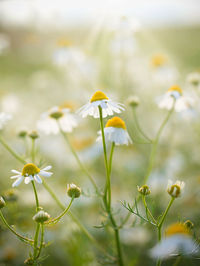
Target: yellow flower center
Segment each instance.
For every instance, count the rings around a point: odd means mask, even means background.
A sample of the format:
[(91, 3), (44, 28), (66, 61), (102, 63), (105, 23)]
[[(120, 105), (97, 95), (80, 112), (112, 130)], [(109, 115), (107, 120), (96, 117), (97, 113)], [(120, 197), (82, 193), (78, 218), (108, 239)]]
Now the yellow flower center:
[(62, 38), (57, 41), (57, 46), (62, 47), (67, 47), (72, 46), (72, 42), (71, 41), (67, 39)]
[(27, 176), (32, 175), (32, 176), (39, 173), (40, 171), (40, 170), (36, 165), (32, 163), (27, 163), (29, 164), (24, 165), (22, 172), (22, 176)]
[(173, 185), (168, 189), (168, 193), (172, 196), (177, 197), (180, 195), (181, 191), (181, 187), (179, 185), (175, 184)]
[(163, 65), (167, 62), (167, 58), (163, 55), (161, 54), (156, 54), (158, 55), (154, 55), (151, 60), (151, 62), (154, 67), (159, 67)]
[(181, 234), (190, 235), (190, 232), (186, 225), (185, 225), (181, 223), (175, 223), (173, 224), (166, 229), (165, 233), (167, 237), (170, 236), (177, 234)]
[(108, 100), (108, 98), (104, 93), (100, 91), (96, 91), (90, 100), (91, 103), (97, 101), (104, 100)]
[(121, 118), (117, 117), (112, 117), (114, 118), (109, 119), (107, 122), (105, 127), (109, 127), (124, 128), (122, 129), (126, 130), (126, 126), (125, 123)]
[(177, 91), (181, 96), (183, 93), (183, 92), (181, 88), (179, 86), (175, 85), (168, 89), (168, 93), (169, 92)]

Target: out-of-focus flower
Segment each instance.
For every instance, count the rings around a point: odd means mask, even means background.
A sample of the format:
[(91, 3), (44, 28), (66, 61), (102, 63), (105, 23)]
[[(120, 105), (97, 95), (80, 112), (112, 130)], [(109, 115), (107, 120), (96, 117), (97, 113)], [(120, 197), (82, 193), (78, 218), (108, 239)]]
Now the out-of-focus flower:
[(189, 74), (188, 75), (186, 79), (188, 83), (197, 88), (198, 86), (199, 88), (200, 82), (200, 73), (198, 72), (194, 72)]
[(12, 119), (12, 115), (9, 114), (4, 112), (1, 112), (0, 115), (0, 130), (2, 130), (7, 122)]
[(1, 101), (1, 105), (2, 109), (4, 112), (14, 114), (19, 111), (21, 105), (20, 102), (19, 97), (17, 97), (17, 95), (13, 93), (9, 93), (4, 96), (3, 97)]
[(72, 183), (73, 184), (68, 184), (67, 187), (67, 193), (69, 197), (73, 197), (76, 198), (80, 197), (81, 193), (81, 189), (79, 187)]
[(48, 166), (42, 169), (38, 168), (35, 164), (31, 163), (29, 163), (23, 166), (22, 172), (20, 172), (16, 170), (11, 170), (12, 174), (13, 173), (17, 175), (11, 177), (11, 179), (17, 179), (12, 185), (12, 187), (16, 187), (17, 186), (25, 179), (25, 184), (27, 184), (34, 180), (38, 183), (41, 184), (42, 182), (42, 178), (41, 180), (40, 175), (44, 177), (49, 177), (53, 174), (52, 172), (48, 172), (52, 167), (53, 166)]
[(174, 184), (172, 181), (173, 180), (168, 180), (168, 186), (167, 191), (169, 194), (170, 195), (175, 198), (180, 197), (182, 193), (185, 186), (185, 183), (182, 181), (177, 180)]
[(140, 100), (138, 96), (136, 96), (132, 95), (134, 96), (129, 96), (127, 100), (127, 104), (133, 107), (137, 107), (140, 103)]
[[(121, 118), (117, 117), (112, 117), (114, 118), (109, 119), (104, 129), (105, 139), (106, 141), (113, 142), (117, 145), (127, 145), (132, 143), (132, 141), (126, 129), (126, 127), (125, 123)], [(102, 139), (101, 132), (99, 132), (100, 136), (97, 139), (97, 141), (100, 141)]]
[[(183, 96), (183, 92), (181, 88), (179, 86), (175, 85), (176, 86), (173, 86), (162, 96), (158, 99), (158, 105), (160, 108), (164, 108), (168, 110), (171, 110), (174, 104), (175, 111), (179, 112), (184, 111), (188, 109), (191, 109), (194, 104), (194, 99), (191, 97), (187, 96)], [(175, 104), (174, 102), (175, 100)]]
[(172, 256), (183, 255), (184, 255), (188, 256), (196, 253), (200, 250), (196, 242), (193, 240), (189, 230), (183, 223), (175, 223), (168, 227), (166, 231), (166, 238), (164, 239), (153, 248), (152, 248), (150, 252), (151, 256), (155, 258), (166, 259)]
[(73, 128), (74, 128), (77, 126), (77, 122), (75, 116), (72, 114), (71, 114), (69, 109), (67, 108), (61, 108), (56, 106), (52, 108), (49, 111), (42, 114), (40, 119), (38, 120), (37, 125), (38, 130), (46, 134), (57, 134), (59, 131), (59, 124), (61, 128), (64, 132), (72, 132)]
[(108, 116), (110, 116), (114, 114), (114, 112), (119, 113), (121, 113), (121, 111), (125, 110), (123, 104), (115, 102), (109, 99), (104, 93), (100, 91), (96, 91), (92, 97), (91, 96), (90, 102), (85, 105), (82, 107), (77, 111), (83, 118), (89, 116), (87, 115), (92, 116), (95, 118), (99, 118), (100, 114), (99, 113), (99, 105), (102, 109), (102, 115), (104, 118)]
[(162, 54), (157, 54), (153, 56), (152, 55), (151, 62), (152, 66), (158, 68), (156, 67), (160, 67), (166, 64), (167, 62), (168, 61), (166, 56)]
[(34, 131), (29, 132), (28, 136), (32, 139), (34, 140), (35, 139), (39, 138), (39, 135), (37, 131), (33, 130)]
[(0, 33), (0, 54), (2, 54), (8, 47), (9, 49), (10, 44), (10, 40), (9, 40), (8, 36), (7, 36), (4, 34)]
[(146, 185), (144, 185), (140, 187), (138, 185), (137, 188), (139, 193), (145, 196), (149, 195), (151, 192), (148, 186)]

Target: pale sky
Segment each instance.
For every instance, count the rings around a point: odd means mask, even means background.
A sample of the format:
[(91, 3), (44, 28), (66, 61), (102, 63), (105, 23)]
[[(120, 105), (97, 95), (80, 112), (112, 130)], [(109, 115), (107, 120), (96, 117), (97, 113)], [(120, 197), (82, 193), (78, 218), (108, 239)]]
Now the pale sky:
[(112, 20), (116, 16), (124, 16), (133, 17), (140, 21), (142, 25), (157, 27), (167, 25), (187, 25), (200, 24), (200, 0), (69, 0), (0, 0), (0, 22), (24, 25), (30, 24), (35, 27), (40, 28), (44, 26), (53, 27), (61, 27), (67, 25), (74, 24), (93, 23), (93, 22), (103, 18)]

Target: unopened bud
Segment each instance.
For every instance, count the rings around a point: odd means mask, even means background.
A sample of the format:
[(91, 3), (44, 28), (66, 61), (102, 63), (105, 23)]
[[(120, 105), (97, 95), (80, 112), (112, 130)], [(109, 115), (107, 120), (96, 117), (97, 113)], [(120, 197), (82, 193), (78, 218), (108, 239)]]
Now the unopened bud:
[(27, 131), (25, 130), (20, 130), (18, 133), (18, 137), (23, 138), (25, 138), (27, 135)]
[(186, 220), (184, 223), (184, 224), (187, 228), (191, 230), (192, 229), (194, 228), (194, 224), (189, 220)]
[(5, 207), (6, 204), (3, 198), (4, 197), (0, 197), (0, 209)]
[(136, 96), (129, 96), (127, 100), (127, 104), (131, 106), (132, 107), (137, 107), (140, 103), (140, 101), (138, 97)]
[(49, 220), (50, 216), (48, 213), (42, 210), (40, 210), (40, 211), (36, 213), (33, 217), (33, 220), (37, 222), (38, 223), (43, 223), (48, 220)]
[(80, 197), (81, 193), (81, 188), (80, 188), (74, 184), (72, 183), (73, 184), (68, 184), (67, 187), (67, 193), (69, 197), (73, 197), (76, 198)]
[(169, 195), (175, 198), (179, 197), (180, 196), (181, 196), (182, 191), (185, 185), (186, 184), (182, 181), (175, 181), (177, 182), (173, 184), (171, 180), (168, 181), (168, 186), (167, 191)]
[(146, 185), (144, 185), (140, 187), (138, 186), (137, 188), (139, 193), (145, 196), (149, 195), (151, 192), (148, 186)]
[(38, 131), (32, 131), (29, 133), (29, 137), (33, 139), (33, 140), (39, 138), (39, 136), (37, 132)]

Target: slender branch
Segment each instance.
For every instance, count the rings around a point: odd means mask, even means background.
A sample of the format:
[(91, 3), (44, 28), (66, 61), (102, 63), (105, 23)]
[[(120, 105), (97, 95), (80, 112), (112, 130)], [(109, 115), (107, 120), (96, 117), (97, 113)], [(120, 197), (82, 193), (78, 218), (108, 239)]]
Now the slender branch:
[(37, 246), (38, 242), (38, 238), (40, 229), (40, 223), (37, 223), (37, 224), (34, 240), (34, 259), (36, 259), (37, 255), (37, 250), (38, 250)]
[(45, 224), (41, 223), (41, 234), (40, 245), (37, 257), (38, 259), (40, 255), (42, 250), (44, 237), (44, 225)]
[(33, 188), (35, 196), (36, 204), (36, 212), (40, 211), (39, 210), (39, 202), (37, 192), (34, 181), (31, 181)]
[(143, 203), (145, 207), (147, 215), (148, 217), (148, 213), (149, 214), (154, 223), (157, 224), (157, 222), (149, 209), (146, 202), (145, 196), (142, 196)]
[(0, 212), (0, 216), (5, 226), (14, 234), (21, 240), (30, 243), (28, 244), (33, 244), (34, 240), (28, 238), (23, 236), (18, 233), (9, 225), (4, 216), (1, 210)]

